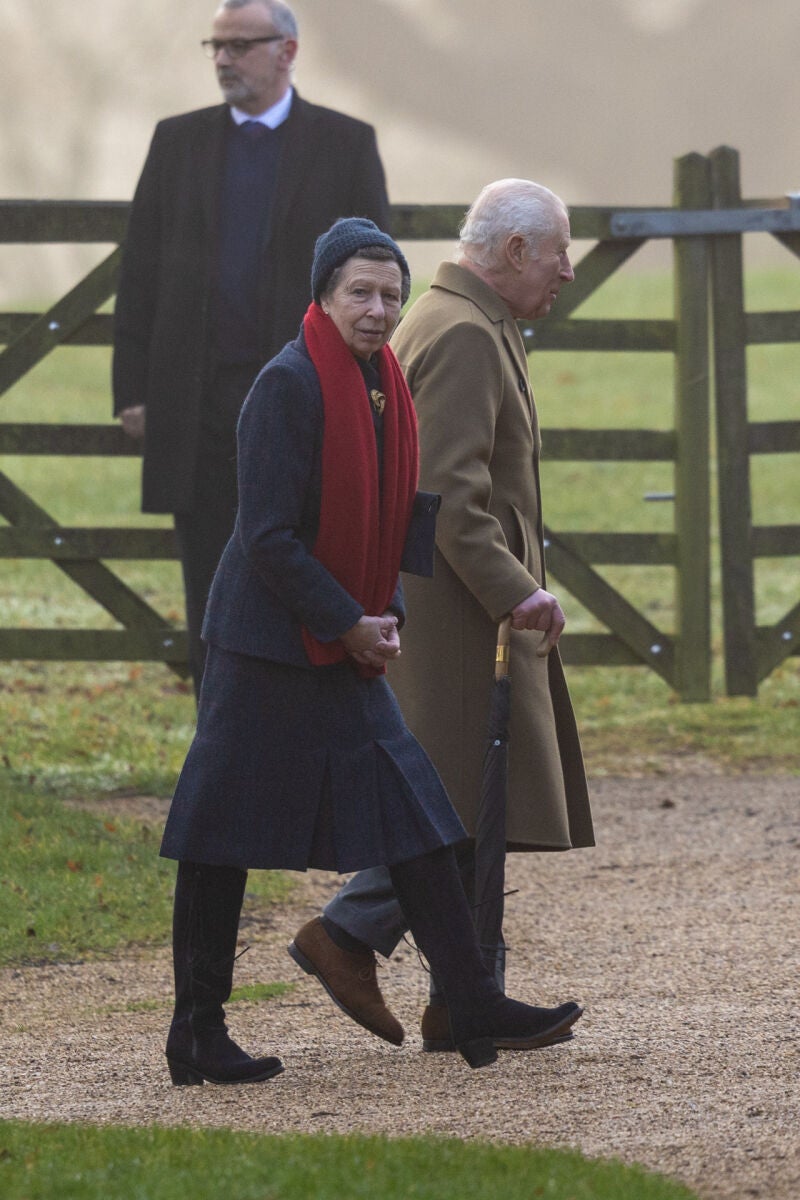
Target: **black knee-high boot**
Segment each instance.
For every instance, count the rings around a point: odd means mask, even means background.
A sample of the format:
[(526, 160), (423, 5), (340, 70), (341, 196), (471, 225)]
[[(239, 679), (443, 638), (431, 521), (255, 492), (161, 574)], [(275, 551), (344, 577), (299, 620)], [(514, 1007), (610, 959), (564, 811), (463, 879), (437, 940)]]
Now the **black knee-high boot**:
[(531, 1006), (505, 997), (485, 965), (478, 944), (472, 919), (451, 847), (445, 847), (427, 855), (390, 867), (391, 877), (411, 932), (428, 961), (447, 1002), (454, 1044), (471, 1067), (482, 1067), (496, 1061), (497, 1048), (532, 1049), (552, 1041), (555, 1036), (566, 1032), (583, 1011), (574, 1001), (552, 1008)]
[[(454, 848), (456, 863), (469, 906), (475, 921), (478, 916), (475, 901), (475, 841), (470, 839), (457, 844)], [(487, 969), (493, 974), (500, 990), (505, 991), (506, 945), (501, 930), (499, 943), (492, 945), (481, 945), (481, 952)], [(444, 1005), (444, 998), (439, 992), (435, 978), (431, 973), (430, 982), (430, 1002), (432, 1006)]]
[(201, 1084), (205, 1081), (223, 1084), (265, 1080), (281, 1072), (284, 1066), (276, 1057), (252, 1059), (227, 1034), (224, 1007), (231, 993), (240, 914), (247, 874), (239, 868), (182, 862), (178, 865), (173, 914), (173, 950), (176, 1002), (166, 1050), (171, 1079), (174, 1085)]

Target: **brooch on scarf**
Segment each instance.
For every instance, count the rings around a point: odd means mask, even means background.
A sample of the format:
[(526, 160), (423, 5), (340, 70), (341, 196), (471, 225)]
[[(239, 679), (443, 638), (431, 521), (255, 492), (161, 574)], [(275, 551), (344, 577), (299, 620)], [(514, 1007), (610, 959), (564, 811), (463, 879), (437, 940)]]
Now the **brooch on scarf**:
[(370, 392), (370, 396), (371, 402), (375, 410), (379, 415), (383, 413), (386, 401), (385, 395), (377, 389), (372, 389)]

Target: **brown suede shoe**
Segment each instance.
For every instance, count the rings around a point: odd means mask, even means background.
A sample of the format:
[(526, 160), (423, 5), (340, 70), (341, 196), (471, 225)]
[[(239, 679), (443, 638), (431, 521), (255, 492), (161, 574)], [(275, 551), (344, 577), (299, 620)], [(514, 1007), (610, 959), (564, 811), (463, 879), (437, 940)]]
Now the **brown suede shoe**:
[(316, 917), (301, 928), (288, 948), (288, 953), (305, 972), (316, 977), (334, 1002), (346, 1015), (373, 1034), (395, 1045), (403, 1044), (404, 1029), (385, 1004), (376, 979), (377, 962), (373, 951), (361, 953), (349, 951), (340, 947), (329, 937), (322, 924), (320, 918)]
[[(428, 1005), (424, 1010), (421, 1023), (421, 1030), (423, 1041), (423, 1050), (429, 1052), (455, 1051), (455, 1046), (452, 1039), (447, 1008), (445, 1005)], [(570, 1030), (545, 1037), (532, 1048), (528, 1039), (524, 1047), (514, 1045), (513, 1039), (495, 1039), (495, 1049), (540, 1048), (565, 1042), (573, 1039), (574, 1035)]]

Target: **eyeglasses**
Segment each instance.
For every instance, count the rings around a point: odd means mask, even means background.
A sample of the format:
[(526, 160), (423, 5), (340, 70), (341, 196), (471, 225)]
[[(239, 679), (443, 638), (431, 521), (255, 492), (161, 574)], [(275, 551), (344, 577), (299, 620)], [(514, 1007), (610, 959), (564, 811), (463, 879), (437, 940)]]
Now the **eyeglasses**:
[(208, 58), (214, 59), (220, 51), (224, 50), (233, 61), (245, 56), (256, 43), (267, 43), (284, 40), (284, 35), (270, 35), (265, 37), (226, 39), (207, 39), (202, 41), (201, 45)]

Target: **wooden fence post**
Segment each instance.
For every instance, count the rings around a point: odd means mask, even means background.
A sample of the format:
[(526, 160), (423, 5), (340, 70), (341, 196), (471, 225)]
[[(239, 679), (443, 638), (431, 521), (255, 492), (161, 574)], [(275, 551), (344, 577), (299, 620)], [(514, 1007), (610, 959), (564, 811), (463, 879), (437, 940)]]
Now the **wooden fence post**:
[[(747, 328), (745, 315), (742, 234), (715, 235), (712, 252), (712, 285), (720, 545), (722, 582), (725, 674), (727, 694), (756, 696), (758, 683), (749, 455), (747, 397)], [(710, 154), (713, 208), (734, 209), (741, 205), (739, 153), (730, 147), (719, 147)]]
[[(675, 655), (676, 687), (683, 701), (706, 701), (710, 698), (711, 686), (709, 427), (709, 393), (708, 242), (705, 237), (676, 237), (673, 242), (674, 284), (674, 312), (676, 327), (675, 373), (675, 424), (677, 445), (675, 467), (675, 526), (677, 537), (677, 572), (676, 593), (677, 623)], [(704, 156), (694, 153), (675, 160), (674, 203), (677, 208), (697, 209), (710, 208), (710, 165)]]

